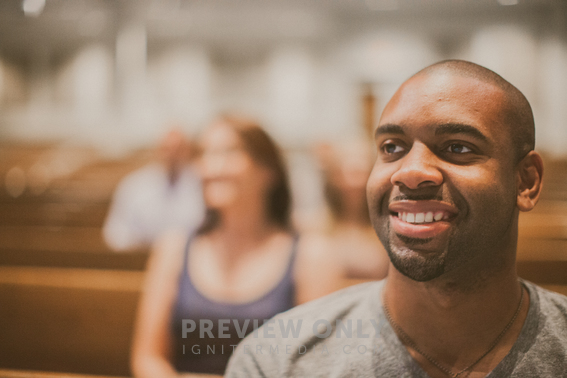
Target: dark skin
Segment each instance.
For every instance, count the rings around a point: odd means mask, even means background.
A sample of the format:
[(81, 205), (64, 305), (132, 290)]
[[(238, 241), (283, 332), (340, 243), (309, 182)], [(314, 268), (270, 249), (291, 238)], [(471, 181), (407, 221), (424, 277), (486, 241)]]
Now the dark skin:
[[(516, 273), (515, 260), (519, 211), (531, 211), (539, 198), (543, 168), (541, 157), (533, 150), (519, 160), (514, 154), (511, 139), (513, 125), (507, 124), (505, 109), (509, 109), (506, 94), (501, 88), (483, 81), (449, 72), (414, 76), (399, 89), (384, 110), (376, 134), (378, 157), (367, 187), (369, 207), (373, 224), (392, 261), (383, 295), (393, 318), (421, 350), (455, 373), (468, 366), (484, 353), (509, 322), (518, 307), (522, 289)], [(483, 377), (496, 367), (509, 351), (518, 337), (529, 308), (529, 299), (526, 291), (519, 315), (497, 346), (464, 376)], [(448, 376), (406, 344), (411, 355), (432, 378)], [(438, 221), (431, 221), (432, 215), (443, 217)], [(410, 214), (406, 220), (401, 219), (404, 213)]]

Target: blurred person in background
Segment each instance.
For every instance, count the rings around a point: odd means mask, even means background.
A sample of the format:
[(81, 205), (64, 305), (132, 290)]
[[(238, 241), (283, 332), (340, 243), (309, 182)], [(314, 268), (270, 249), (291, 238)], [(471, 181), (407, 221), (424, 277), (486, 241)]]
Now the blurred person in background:
[[(163, 377), (174, 376), (181, 372), (223, 374), (234, 345), (240, 341), (239, 330), (252, 331), (254, 321), (260, 325), (267, 319), (294, 306), (334, 291), (341, 270), (319, 245), (316, 238), (298, 238), (290, 224), (290, 210), (291, 200), (287, 174), (279, 150), (267, 134), (254, 121), (226, 116), (213, 123), (204, 133), (202, 140), (201, 168), (204, 197), (208, 211), (203, 224), (195, 234), (171, 232), (157, 243), (149, 264), (133, 342), (132, 366), (135, 377)], [(225, 333), (229, 338), (218, 338), (218, 319), (229, 319)], [(200, 320), (212, 321), (212, 339), (200, 326)], [(196, 327), (193, 332), (184, 332), (183, 321), (195, 321)]]
[(386, 252), (376, 235), (370, 221), (366, 197), (366, 183), (373, 165), (370, 147), (365, 141), (357, 140), (338, 145), (322, 144), (316, 147), (316, 154), (323, 173), (324, 185), (324, 195), (329, 212), (323, 230), (324, 237), (328, 243), (327, 249), (338, 259), (342, 267), (345, 278), (350, 279), (383, 279), (388, 273), (389, 259)]
[(159, 235), (169, 229), (195, 230), (201, 223), (205, 211), (200, 180), (196, 171), (192, 164), (192, 159), (195, 154), (190, 140), (179, 129), (173, 129), (167, 133), (160, 143), (157, 152), (158, 161), (132, 172), (121, 181), (114, 194), (111, 206), (103, 227), (104, 240), (113, 250), (122, 251), (148, 247), (156, 240)]

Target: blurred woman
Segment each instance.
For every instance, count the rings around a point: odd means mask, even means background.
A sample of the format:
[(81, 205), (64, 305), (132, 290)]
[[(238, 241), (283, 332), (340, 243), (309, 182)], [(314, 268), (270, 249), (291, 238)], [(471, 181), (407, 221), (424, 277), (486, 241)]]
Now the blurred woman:
[(339, 260), (346, 279), (381, 279), (386, 276), (389, 264), (388, 256), (371, 225), (366, 197), (366, 183), (372, 167), (372, 155), (369, 145), (361, 141), (343, 142), (340, 146), (320, 145), (317, 150), (317, 155), (322, 169), (324, 181), (324, 194), (329, 212), (328, 221), (323, 231), (329, 244), (328, 250)]
[[(184, 371), (204, 373), (223, 374), (234, 345), (241, 339), (243, 330), (251, 332), (255, 323), (260, 326), (263, 320), (294, 306), (337, 289), (339, 270), (334, 260), (327, 258), (316, 239), (298, 238), (290, 226), (290, 195), (287, 176), (281, 155), (273, 142), (263, 130), (253, 122), (235, 117), (223, 117), (211, 125), (203, 134), (201, 165), (204, 197), (208, 210), (204, 223), (195, 235), (173, 232), (163, 237), (151, 257), (135, 330), (132, 354), (132, 366), (135, 377), (172, 377)], [(229, 319), (218, 328), (218, 319)]]

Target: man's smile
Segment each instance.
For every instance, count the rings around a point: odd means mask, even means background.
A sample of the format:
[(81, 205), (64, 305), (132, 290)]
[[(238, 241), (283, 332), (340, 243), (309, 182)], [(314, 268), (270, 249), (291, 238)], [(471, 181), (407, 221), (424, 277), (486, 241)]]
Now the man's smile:
[(403, 220), (404, 222), (417, 224), (420, 223), (430, 223), (438, 221), (445, 220), (449, 219), (449, 214), (445, 212), (441, 211), (434, 212), (425, 212), (427, 213), (422, 212), (418, 213), (404, 212), (398, 212), (397, 214), (398, 218)]
[(445, 232), (450, 226), (452, 220), (456, 217), (458, 210), (452, 205), (443, 201), (429, 200), (404, 200), (390, 203), (388, 209), (390, 212), (390, 222), (395, 232), (401, 235), (412, 238), (431, 238)]

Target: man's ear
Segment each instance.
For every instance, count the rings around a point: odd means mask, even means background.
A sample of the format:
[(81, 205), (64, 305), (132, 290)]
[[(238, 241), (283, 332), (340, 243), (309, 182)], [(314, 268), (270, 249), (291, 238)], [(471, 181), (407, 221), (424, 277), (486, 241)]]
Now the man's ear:
[(520, 211), (524, 211), (524, 212), (532, 210), (538, 201), (542, 189), (543, 167), (543, 162), (541, 157), (536, 151), (531, 151), (517, 164), (517, 205)]

